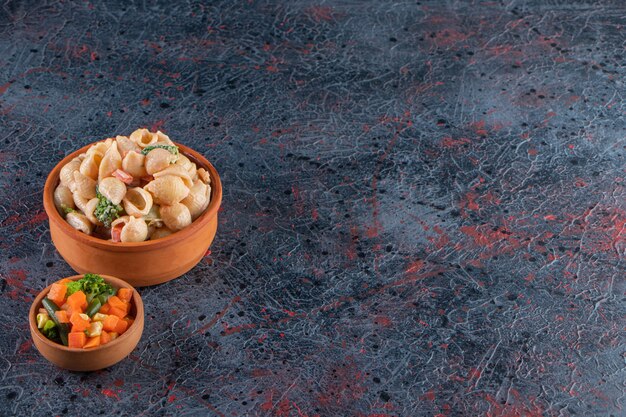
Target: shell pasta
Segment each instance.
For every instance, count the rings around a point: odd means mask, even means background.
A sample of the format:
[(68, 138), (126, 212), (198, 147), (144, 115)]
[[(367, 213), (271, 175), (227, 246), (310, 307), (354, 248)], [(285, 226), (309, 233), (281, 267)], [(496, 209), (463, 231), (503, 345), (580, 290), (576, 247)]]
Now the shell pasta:
[(62, 167), (58, 184), (54, 192), (54, 204), (69, 225), (83, 233), (115, 242), (138, 242), (163, 238), (188, 226), (206, 210), (211, 198), (211, 178), (205, 168), (198, 166), (188, 157), (180, 153), (178, 147), (162, 132), (151, 132), (146, 129), (139, 129), (128, 136), (118, 136), (95, 143), (86, 151)]

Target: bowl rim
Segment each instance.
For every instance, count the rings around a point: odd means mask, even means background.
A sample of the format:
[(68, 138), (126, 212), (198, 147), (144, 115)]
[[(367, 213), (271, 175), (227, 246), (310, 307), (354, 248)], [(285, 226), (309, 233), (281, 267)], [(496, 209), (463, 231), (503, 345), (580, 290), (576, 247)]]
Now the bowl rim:
[(60, 169), (80, 154), (87, 151), (93, 145), (104, 140), (100, 140), (91, 143), (71, 153), (62, 159), (49, 173), (44, 186), (43, 197), (44, 209), (50, 221), (60, 228), (63, 233), (71, 238), (91, 246), (111, 251), (128, 252), (134, 252), (148, 249), (152, 250), (172, 245), (188, 237), (208, 223), (216, 216), (221, 205), (222, 195), (222, 187), (220, 177), (216, 169), (203, 155), (184, 145), (174, 142), (186, 157), (191, 157), (198, 164), (209, 172), (211, 179), (211, 200), (206, 210), (190, 225), (168, 236), (153, 241), (149, 240), (141, 242), (114, 242), (85, 234), (75, 229), (69, 225), (56, 209), (53, 196), (54, 191), (59, 182)]
[[(138, 323), (137, 317), (141, 317), (142, 323), (144, 319), (144, 308), (142, 300), (136, 289), (125, 281), (119, 278), (110, 275), (98, 274), (108, 283), (118, 288), (125, 287), (133, 290), (133, 296), (132, 300), (136, 310), (135, 318), (128, 330), (114, 340), (104, 345), (100, 345), (95, 348), (86, 349), (82, 348), (71, 348), (55, 342), (45, 337), (39, 330), (36, 325), (36, 312), (41, 304), (43, 299), (48, 293), (53, 284), (64, 278), (62, 278), (50, 284), (39, 293), (31, 305), (29, 312), (29, 324), (32, 336), (52, 348), (66, 352), (83, 353), (94, 352), (116, 346), (121, 343), (120, 340), (125, 340), (138, 331), (142, 332)], [(84, 274), (70, 276), (64, 277), (73, 281), (82, 278)]]

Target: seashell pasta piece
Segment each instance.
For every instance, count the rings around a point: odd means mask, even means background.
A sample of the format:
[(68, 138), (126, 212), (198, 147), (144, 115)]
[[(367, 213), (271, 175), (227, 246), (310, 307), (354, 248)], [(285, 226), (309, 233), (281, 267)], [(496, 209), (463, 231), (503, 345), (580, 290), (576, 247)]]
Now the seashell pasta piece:
[(93, 230), (93, 225), (85, 215), (81, 213), (75, 212), (71, 212), (66, 215), (66, 220), (71, 226), (80, 231), (90, 236)]
[(152, 135), (156, 137), (156, 143), (162, 144), (173, 145), (174, 145), (174, 143), (169, 137), (162, 132), (158, 131)]
[(128, 190), (123, 200), (122, 199), (125, 212), (129, 215), (140, 218), (144, 216), (148, 215), (153, 205), (153, 199), (151, 194), (147, 191), (140, 187), (136, 187)]
[(61, 185), (62, 185), (71, 189), (74, 182), (74, 178), (73, 173), (79, 170), (81, 163), (80, 159), (78, 157), (73, 159), (63, 167), (60, 171), (59, 177)]
[(184, 199), (180, 202), (189, 208), (192, 220), (195, 220), (208, 206), (210, 198), (210, 187), (199, 180), (197, 180), (190, 189), (189, 195)]
[(112, 222), (112, 229), (114, 229), (121, 226), (120, 239), (121, 242), (137, 242), (146, 241), (148, 234), (148, 227), (143, 219), (141, 219), (131, 216), (123, 216)]
[(58, 185), (55, 190), (53, 195), (54, 203), (58, 211), (65, 217), (65, 209), (73, 209), (75, 206), (72, 193), (68, 187), (62, 185)]
[(192, 163), (188, 158), (188, 157), (181, 153), (182, 154), (179, 154), (176, 164), (185, 168), (185, 170), (189, 170), (190, 167)]
[(98, 180), (99, 168), (103, 155), (99, 153), (92, 153), (86, 155), (85, 159), (83, 159), (80, 165), (79, 171), (84, 175), (94, 180)]
[(197, 168), (196, 164), (190, 161), (185, 155), (181, 154), (180, 154), (175, 164), (175, 165), (183, 167), (188, 173), (190, 177), (194, 182), (197, 177)]
[(103, 179), (110, 176), (116, 169), (121, 169), (122, 165), (122, 159), (117, 147), (117, 142), (113, 141), (111, 145), (104, 155), (100, 164), (99, 167), (98, 179), (101, 181)]
[(125, 136), (117, 136), (116, 139), (118, 150), (123, 159), (129, 152), (133, 151), (137, 152), (141, 152), (141, 149), (136, 143)]
[(192, 221), (190, 212), (188, 208), (183, 204), (179, 203), (175, 203), (171, 205), (163, 205), (160, 210), (161, 216), (163, 221), (168, 228), (175, 231), (180, 230), (190, 225)]
[(180, 177), (172, 175), (165, 175), (155, 179), (143, 187), (153, 196), (154, 203), (161, 205), (171, 205), (184, 199), (189, 193), (189, 188), (185, 186), (184, 182)]
[(203, 168), (198, 168), (197, 171), (198, 177), (206, 184), (210, 184), (211, 182), (210, 174)]
[(185, 185), (189, 188), (193, 187), (193, 182), (189, 173), (184, 167), (175, 164), (169, 166), (161, 171), (157, 172), (153, 175), (155, 179), (161, 177), (168, 175), (172, 175), (180, 177)]
[(98, 186), (98, 191), (105, 197), (114, 204), (120, 204), (126, 193), (126, 185), (122, 181), (117, 178), (113, 177), (108, 177), (101, 180)]
[(92, 154), (98, 154), (102, 157), (104, 156), (110, 147), (113, 142), (113, 138), (107, 138), (106, 140), (99, 142), (96, 143), (89, 148), (86, 153), (86, 157)]
[(84, 207), (84, 214), (91, 223), (98, 226), (102, 225), (102, 221), (101, 223), (95, 216), (94, 213), (99, 200), (97, 199), (99, 198), (93, 198), (87, 202)]
[(96, 197), (96, 181), (93, 179), (85, 175), (79, 171), (74, 171), (74, 183), (72, 189), (73, 193), (77, 194), (86, 199), (91, 199)]
[(150, 132), (149, 133), (148, 129), (142, 128), (144, 129), (138, 129), (131, 133), (129, 139), (137, 144), (142, 149), (147, 146), (155, 144), (157, 141), (157, 137)]
[(89, 200), (89, 199), (86, 198), (76, 193), (73, 193), (73, 200), (75, 204), (76, 207), (83, 212), (87, 211), (86, 210), (86, 206)]
[(145, 167), (145, 155), (138, 152), (134, 152), (130, 151), (124, 158), (122, 162), (122, 169), (131, 175), (135, 178), (139, 178), (147, 176), (148, 174)]
[(151, 175), (164, 169), (168, 167), (173, 160), (175, 156), (167, 150), (160, 148), (155, 148), (149, 152), (146, 156), (145, 161), (145, 165), (147, 173)]
[(174, 232), (165, 226), (164, 227), (154, 228), (154, 229), (149, 235), (149, 239), (152, 240), (163, 238), (170, 235)]

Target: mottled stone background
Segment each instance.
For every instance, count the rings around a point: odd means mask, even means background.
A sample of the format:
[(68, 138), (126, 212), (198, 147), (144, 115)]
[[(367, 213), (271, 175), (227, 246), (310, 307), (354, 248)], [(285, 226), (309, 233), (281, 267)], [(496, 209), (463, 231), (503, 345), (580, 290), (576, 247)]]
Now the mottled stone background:
[[(626, 178), (624, 81), (626, 5), (623, 1), (290, 1), (282, 3), (255, 1), (195, 1), (149, 2), (9, 1), (0, 3), (0, 313), (0, 411), (1, 415), (318, 416), (390, 417), (395, 416), (626, 416), (625, 329)], [(144, 337), (129, 359), (98, 373), (71, 373), (52, 366), (37, 353), (28, 335), (27, 312), (34, 295), (49, 283), (73, 272), (52, 247), (41, 197), (46, 174), (66, 154), (94, 140), (130, 132), (141, 125), (160, 130), (205, 154), (220, 171), (225, 191), (218, 234), (209, 255), (189, 273), (174, 282), (140, 291), (147, 309)]]

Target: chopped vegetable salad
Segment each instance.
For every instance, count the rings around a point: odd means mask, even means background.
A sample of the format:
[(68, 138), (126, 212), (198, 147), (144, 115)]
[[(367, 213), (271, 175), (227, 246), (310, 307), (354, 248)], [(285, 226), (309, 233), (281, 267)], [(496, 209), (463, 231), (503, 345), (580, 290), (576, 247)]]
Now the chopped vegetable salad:
[(41, 333), (49, 339), (56, 342), (72, 348), (82, 348), (87, 349), (106, 344), (123, 334), (132, 325), (134, 318), (130, 315), (130, 302), (134, 291), (127, 288), (120, 288), (116, 290), (97, 274), (85, 274), (81, 279), (74, 281), (65, 278), (53, 284), (49, 292), (42, 302), (43, 308), (39, 309), (37, 316), (37, 326)]

